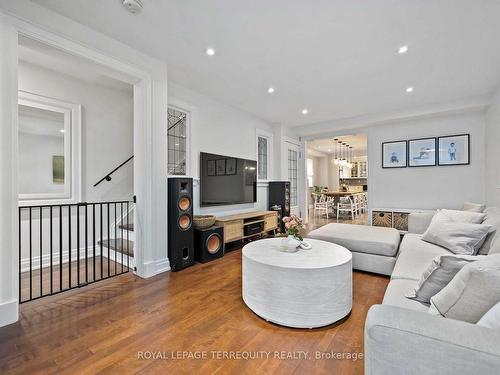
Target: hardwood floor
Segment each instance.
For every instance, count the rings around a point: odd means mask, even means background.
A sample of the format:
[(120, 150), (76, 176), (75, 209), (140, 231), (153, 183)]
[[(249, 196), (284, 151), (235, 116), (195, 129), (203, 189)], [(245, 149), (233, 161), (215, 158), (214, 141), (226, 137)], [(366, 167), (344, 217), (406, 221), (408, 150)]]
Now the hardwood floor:
[(326, 215), (320, 215), (314, 216), (312, 208), (309, 212), (307, 229), (310, 231), (330, 223), (343, 223), (361, 225), (368, 225), (368, 213), (363, 213), (355, 217), (353, 221), (349, 216), (344, 215), (337, 220), (335, 215), (332, 214), (327, 220)]
[[(178, 373), (227, 374), (310, 374), (314, 373), (363, 374), (363, 360), (315, 359), (316, 353), (340, 352), (357, 353), (363, 352), (363, 329), (367, 310), (372, 305), (381, 302), (388, 281), (386, 277), (358, 272), (353, 274), (354, 296), (352, 313), (344, 322), (335, 326), (311, 330), (293, 329), (270, 324), (258, 317), (245, 306), (241, 298), (241, 250), (227, 253), (222, 259), (205, 264), (199, 264), (177, 273), (165, 273), (146, 280), (137, 277), (130, 273), (74, 290), (21, 305), (19, 322), (0, 329), (0, 373), (5, 374), (131, 374)], [(254, 355), (258, 352), (271, 352), (269, 359), (212, 359), (212, 351), (245, 352)], [(209, 359), (171, 359), (171, 352), (205, 351)], [(306, 359), (274, 359), (275, 351), (282, 353), (304, 351), (311, 357)], [(141, 359), (153, 352), (162, 353), (163, 359)]]

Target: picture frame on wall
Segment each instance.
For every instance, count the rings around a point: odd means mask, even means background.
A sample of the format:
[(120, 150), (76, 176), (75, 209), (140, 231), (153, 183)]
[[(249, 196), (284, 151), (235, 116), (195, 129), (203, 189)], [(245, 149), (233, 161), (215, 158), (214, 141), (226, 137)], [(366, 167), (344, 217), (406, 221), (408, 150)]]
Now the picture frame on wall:
[(216, 160), (216, 174), (217, 176), (221, 176), (226, 174), (226, 160), (224, 159), (220, 159)]
[(460, 134), (456, 135), (438, 137), (438, 166), (461, 165), (470, 165), (470, 134)]
[(407, 149), (407, 142), (406, 140), (400, 141), (382, 142), (382, 168), (407, 168), (407, 156), (408, 158)]
[(236, 174), (237, 164), (236, 159), (226, 159), (226, 167), (225, 174), (228, 175), (234, 175)]
[(214, 160), (208, 160), (207, 163), (207, 175), (210, 176), (216, 176), (216, 161)]
[(408, 140), (408, 167), (422, 167), (435, 166), (437, 165), (436, 148), (436, 144), (437, 140), (434, 136), (430, 138), (422, 138), (418, 139)]

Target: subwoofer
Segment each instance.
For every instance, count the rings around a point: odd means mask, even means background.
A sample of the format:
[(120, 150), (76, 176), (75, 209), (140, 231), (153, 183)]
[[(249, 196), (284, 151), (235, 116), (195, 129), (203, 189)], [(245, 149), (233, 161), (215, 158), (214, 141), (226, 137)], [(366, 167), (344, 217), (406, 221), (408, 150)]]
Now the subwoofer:
[(218, 226), (214, 226), (206, 229), (195, 229), (195, 260), (202, 263), (205, 263), (215, 259), (220, 258), (224, 255), (223, 228)]
[(191, 178), (168, 178), (168, 255), (172, 271), (178, 271), (194, 264), (194, 241), (193, 218), (193, 183)]

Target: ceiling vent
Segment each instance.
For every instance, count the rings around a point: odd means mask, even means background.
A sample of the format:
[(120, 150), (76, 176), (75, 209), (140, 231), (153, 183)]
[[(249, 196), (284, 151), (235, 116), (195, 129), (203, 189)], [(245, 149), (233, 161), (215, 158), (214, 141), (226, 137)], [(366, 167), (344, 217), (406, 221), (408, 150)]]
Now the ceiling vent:
[(134, 14), (138, 13), (142, 10), (143, 6), (143, 4), (141, 0), (122, 0), (122, 3), (125, 8), (130, 12)]

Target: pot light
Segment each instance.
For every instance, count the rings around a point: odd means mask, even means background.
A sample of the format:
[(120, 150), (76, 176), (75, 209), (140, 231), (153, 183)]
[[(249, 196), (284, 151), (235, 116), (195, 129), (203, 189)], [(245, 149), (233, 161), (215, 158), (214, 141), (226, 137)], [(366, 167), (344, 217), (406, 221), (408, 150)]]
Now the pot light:
[(406, 45), (402, 45), (404, 46), (399, 47), (398, 52), (398, 54), (404, 54), (408, 51), (409, 47)]
[(304, 115), (307, 115), (308, 113), (308, 109), (302, 109), (301, 113)]
[(206, 50), (206, 54), (209, 56), (213, 56), (215, 54), (215, 50), (212, 48), (207, 48)]
[(269, 87), (267, 91), (270, 95), (271, 94), (275, 92), (275, 89), (273, 87)]
[(407, 93), (410, 93), (414, 91), (414, 88), (412, 87), (407, 87), (406, 90)]
[(60, 131), (59, 129), (60, 133), (65, 133), (65, 129), (60, 129)]

